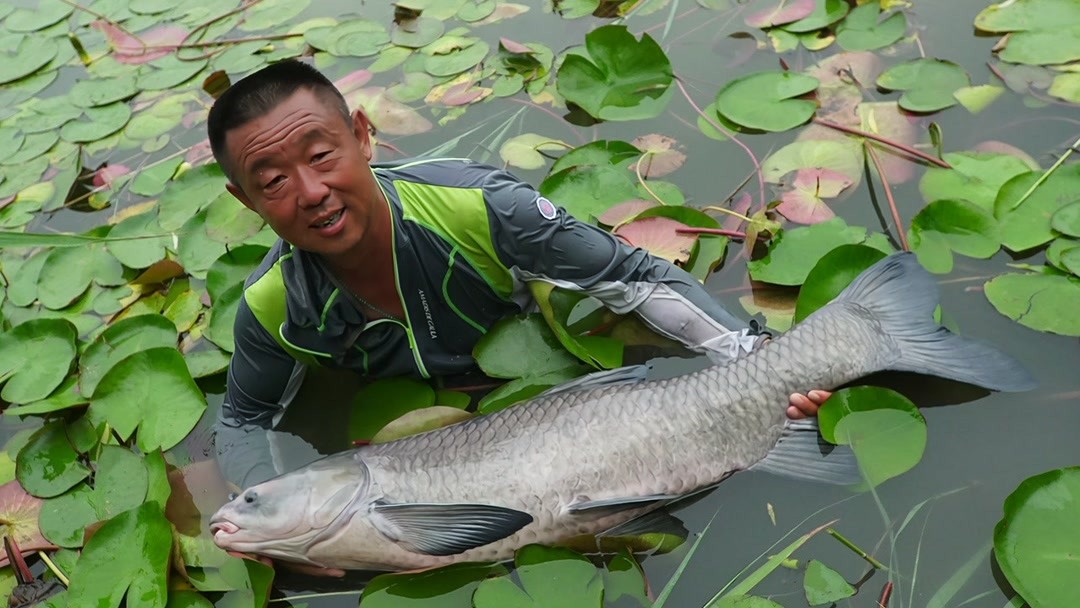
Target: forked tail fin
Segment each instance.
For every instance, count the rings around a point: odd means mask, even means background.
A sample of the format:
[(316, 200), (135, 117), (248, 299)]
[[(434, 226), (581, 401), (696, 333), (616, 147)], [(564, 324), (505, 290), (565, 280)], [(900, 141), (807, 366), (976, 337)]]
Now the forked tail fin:
[(835, 302), (847, 301), (870, 311), (880, 323), (883, 331), (895, 340), (900, 350), (900, 357), (889, 369), (915, 372), (948, 378), (999, 391), (1023, 391), (1035, 388), (1035, 380), (1019, 362), (990, 345), (954, 334), (933, 321), (933, 312), (939, 301), (937, 285), (930, 274), (918, 262), (915, 255), (907, 252), (893, 253), (864, 271), (836, 298)]

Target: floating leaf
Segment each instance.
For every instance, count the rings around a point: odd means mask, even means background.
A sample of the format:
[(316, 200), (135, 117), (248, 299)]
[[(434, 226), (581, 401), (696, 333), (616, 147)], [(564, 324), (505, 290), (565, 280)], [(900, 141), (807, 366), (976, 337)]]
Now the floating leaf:
[(537, 376), (573, 366), (577, 362), (560, 344), (541, 315), (534, 313), (527, 315), (517, 315), (500, 320), (492, 329), (479, 340), (474, 348), (474, 355), (478, 364), (487, 375), (498, 378), (517, 378), (527, 376)]
[(774, 239), (766, 256), (748, 263), (749, 275), (756, 280), (781, 285), (800, 285), (804, 283), (810, 271), (825, 254), (841, 245), (862, 243), (887, 251), (880, 243), (868, 238), (865, 228), (848, 226), (840, 217), (809, 226), (786, 230)]
[[(1080, 277), (1080, 273), (1073, 269), (1080, 269), (1080, 265), (1075, 265), (1074, 259), (1080, 254), (1080, 251), (1071, 251), (1076, 248), (1080, 248), (1080, 240), (1076, 239), (1070, 239), (1062, 237), (1052, 242), (1046, 252), (1046, 260), (1052, 265), (1066, 272), (1072, 272)], [(1075, 262), (1080, 262), (1080, 259), (1076, 259)]]
[(573, 147), (560, 140), (534, 133), (525, 133), (506, 140), (500, 149), (500, 157), (509, 165), (529, 170), (538, 169), (546, 165), (547, 159), (539, 152), (544, 151), (552, 151), (568, 149)]
[(833, 603), (845, 598), (853, 596), (856, 592), (855, 588), (851, 585), (837, 572), (817, 560), (811, 559), (807, 565), (804, 580), (804, 593), (807, 601), (811, 606), (815, 606)]
[(836, 215), (827, 205), (823, 199), (837, 196), (845, 189), (852, 185), (851, 180), (841, 173), (827, 169), (801, 169), (795, 175), (790, 189), (782, 194), (780, 204), (774, 209), (795, 223), (812, 224), (830, 219)]
[(1080, 602), (1080, 589), (1063, 581), (1073, 580), (1080, 572), (1076, 556), (1076, 547), (1080, 545), (1080, 529), (1075, 525), (1080, 511), (1080, 467), (1068, 467), (1052, 470), (1027, 478), (1006, 498), (1003, 506), (1004, 516), (994, 529), (994, 551), (997, 562), (1011, 585), (1031, 607), (1070, 606)]
[(445, 29), (442, 21), (431, 17), (421, 16), (414, 19), (407, 19), (396, 22), (390, 36), (390, 41), (396, 45), (408, 48), (420, 48), (436, 40), (443, 35)]
[(781, 605), (767, 599), (754, 596), (738, 595), (725, 595), (720, 601), (713, 605), (716, 608), (783, 608)]
[[(167, 580), (172, 544), (172, 530), (159, 505), (148, 502), (124, 512), (105, 523), (87, 544), (71, 575), (71, 584), (68, 590), (68, 601), (73, 605), (95, 605), (118, 606), (126, 594), (130, 602), (149, 608), (164, 608), (167, 600)], [(139, 551), (131, 551), (132, 547), (138, 547)]]
[(302, 13), (310, 6), (311, 0), (264, 0), (247, 8), (243, 12), (244, 19), (236, 28), (242, 31), (256, 31), (273, 28), (286, 23), (293, 23), (293, 19)]
[(670, 137), (657, 134), (650, 134), (633, 139), (632, 144), (643, 152), (643, 156), (633, 165), (641, 165), (640, 173), (647, 178), (661, 177), (670, 174), (682, 166), (686, 159), (686, 155), (677, 148), (677, 141)]
[(633, 219), (639, 214), (647, 209), (657, 207), (659, 203), (649, 200), (631, 200), (611, 207), (598, 218), (599, 223), (608, 226), (618, 226)]
[(454, 76), (471, 69), (476, 66), (487, 57), (490, 47), (487, 42), (477, 39), (470, 38), (466, 44), (453, 46), (445, 52), (437, 52), (427, 57), (423, 69), (430, 74), (441, 77)]
[(124, 283), (122, 265), (100, 243), (79, 248), (60, 248), (51, 252), (44, 263), (38, 283), (38, 297), (42, 304), (51, 309), (65, 308), (85, 292), (92, 282), (102, 286), (116, 286)]
[(889, 46), (902, 38), (907, 28), (907, 21), (903, 12), (898, 12), (879, 22), (880, 8), (878, 3), (867, 3), (852, 10), (845, 20), (837, 27), (837, 43), (844, 49), (848, 51), (866, 51), (878, 49)]
[(215, 261), (209, 270), (206, 277), (206, 286), (213, 302), (230, 288), (238, 284), (242, 284), (257, 267), (262, 260), (268, 250), (266, 247), (255, 245), (246, 245), (229, 250)]
[(111, 325), (87, 346), (79, 361), (79, 390), (82, 395), (88, 398), (93, 395), (98, 384), (112, 368), (130, 355), (153, 348), (164, 347), (175, 347), (178, 339), (177, 329), (169, 319), (157, 314), (146, 314), (119, 320)]
[(0, 381), (6, 381), (0, 396), (7, 403), (27, 403), (43, 399), (49, 395), (60, 385), (67, 374), (75, 357), (76, 328), (67, 320), (42, 318), (25, 322), (0, 335)]
[(411, 574), (382, 574), (373, 578), (364, 588), (361, 601), (365, 608), (401, 608), (403, 598), (409, 598), (409, 603), (424, 604), (426, 599), (431, 601), (430, 607), (445, 606), (472, 606), (472, 597), (478, 585), (484, 580), (492, 576), (506, 574), (506, 568), (497, 564), (471, 563), (461, 563)]
[(374, 21), (363, 19), (353, 19), (340, 22), (334, 26), (309, 29), (304, 34), (304, 40), (313, 47), (326, 51), (334, 56), (345, 57), (349, 56), (364, 57), (374, 55), (378, 53), (382, 47), (390, 41), (390, 35), (382, 25)]
[(131, 110), (126, 102), (116, 102), (108, 105), (84, 109), (83, 117), (64, 124), (60, 131), (60, 136), (66, 141), (73, 143), (80, 143), (95, 142), (115, 133), (124, 127), (131, 118)]
[(976, 28), (987, 32), (1008, 33), (1004, 46), (999, 55), (1002, 60), (1014, 63), (1037, 65), (1061, 64), (1080, 59), (1080, 7), (1072, 0), (1014, 0), (990, 5), (977, 15), (974, 22)]
[(132, 73), (127, 75), (110, 78), (95, 78), (77, 81), (71, 88), (68, 95), (74, 105), (86, 108), (106, 105), (133, 97), (138, 91), (135, 77)]
[(785, 24), (805, 18), (813, 12), (816, 6), (814, 0), (779, 0), (774, 7), (763, 9), (747, 17), (745, 21), (748, 26), (763, 29)]
[(648, 250), (652, 254), (676, 263), (681, 263), (687, 261), (696, 239), (695, 235), (678, 233), (677, 230), (690, 227), (682, 223), (665, 217), (651, 217), (643, 219), (639, 219), (623, 225), (616, 230), (615, 234), (627, 240), (632, 246), (641, 247)]
[[(580, 331), (571, 332), (568, 327), (570, 316), (574, 306), (583, 298), (582, 294), (571, 293), (556, 289), (552, 283), (538, 281), (529, 284), (529, 288), (548, 326), (565, 349), (582, 361), (597, 369), (609, 369), (621, 366), (623, 353), (622, 344), (617, 340), (601, 336), (580, 335)], [(560, 366), (557, 357), (552, 366)], [(531, 372), (524, 372), (522, 376), (529, 376)]]
[(806, 140), (794, 142), (783, 147), (765, 159), (761, 166), (765, 180), (771, 183), (779, 183), (786, 175), (805, 169), (815, 170), (820, 169), (828, 170), (844, 176), (854, 184), (860, 179), (863, 164), (859, 148), (842, 142), (827, 140)]
[(178, 260), (189, 275), (198, 278), (204, 278), (206, 272), (216, 259), (227, 252), (226, 245), (210, 239), (205, 230), (206, 211), (204, 209), (190, 219), (180, 230), (181, 237), (177, 251)]
[(78, 460), (78, 455), (72, 446), (64, 428), (64, 422), (60, 420), (46, 422), (43, 427), (32, 434), (24, 447), (19, 451), (16, 461), (16, 477), (23, 488), (34, 496), (45, 498), (61, 494), (72, 487), (90, 474), (90, 470)]
[(150, 236), (163, 233), (155, 214), (144, 213), (124, 219), (110, 230), (110, 237), (142, 237), (107, 242), (106, 249), (121, 263), (128, 268), (141, 269), (149, 267), (165, 258), (172, 239), (166, 235), (156, 237)]
[(0, 52), (0, 86), (23, 78), (36, 72), (50, 63), (57, 54), (58, 50), (57, 44), (53, 40), (32, 36), (27, 36), (19, 44), (13, 53), (5, 49)]
[(803, 33), (812, 32), (828, 26), (844, 18), (848, 13), (850, 6), (843, 0), (816, 0), (814, 11), (806, 17), (795, 22), (784, 25), (782, 29), (792, 33)]
[(478, 412), (485, 415), (501, 410), (531, 398), (553, 387), (564, 383), (580, 376), (590, 369), (579, 364), (575, 364), (570, 367), (539, 375), (533, 375), (515, 379), (501, 386), (483, 397), (478, 404)]
[(534, 545), (528, 545), (518, 550), (515, 557), (516, 573), (523, 587), (518, 587), (508, 576), (485, 579), (475, 591), (473, 598), (475, 608), (539, 608), (543, 606), (561, 606), (569, 608), (601, 606), (603, 596), (603, 579), (596, 567), (584, 557), (567, 549)]
[(242, 243), (259, 232), (265, 223), (261, 216), (247, 207), (234, 197), (230, 195), (217, 197), (206, 209), (206, 232), (208, 237), (213, 240), (228, 245), (234, 245)]
[(1064, 234), (1075, 237), (1080, 237), (1080, 200), (1059, 209), (1054, 214), (1051, 219), (1051, 225), (1053, 229)]
[(812, 117), (817, 107), (813, 101), (792, 99), (813, 92), (820, 82), (811, 76), (789, 72), (772, 71), (755, 73), (737, 78), (724, 86), (716, 95), (716, 105), (718, 112), (728, 119), (742, 126), (767, 131), (784, 131), (803, 124)]
[(572, 149), (557, 160), (551, 170), (552, 174), (574, 166), (591, 165), (618, 165), (628, 160), (635, 158), (640, 155), (640, 150), (627, 142), (616, 140), (600, 140)]
[(1006, 182), (999, 191), (994, 208), (994, 214), (1001, 224), (1003, 245), (1013, 251), (1022, 251), (1045, 244), (1057, 236), (1051, 225), (1051, 219), (1058, 210), (1080, 200), (1080, 163), (1061, 166), (1036, 188), (1026, 200), (1020, 201), (1027, 192), (1041, 177), (1042, 172), (1031, 172), (1018, 175)]
[(591, 222), (602, 214), (612, 205), (639, 198), (635, 185), (630, 174), (611, 165), (601, 165), (591, 166), (585, 165), (571, 167), (551, 174), (541, 184), (539, 188), (540, 193), (581, 221)]
[(1008, 273), (997, 277), (985, 284), (984, 289), (987, 298), (1000, 313), (1032, 329), (1071, 336), (1080, 336), (1080, 316), (1074, 313), (1080, 309), (1080, 279), (1061, 275)]
[[(673, 74), (671, 63), (657, 43), (646, 33), (639, 42), (624, 26), (604, 25), (586, 34), (585, 46), (589, 57), (576, 54), (567, 55), (557, 73), (556, 85), (559, 93), (594, 117), (601, 119), (641, 119), (657, 116), (664, 106), (659, 104), (645, 104), (646, 100), (657, 100), (671, 85)], [(633, 109), (629, 112), (618, 112), (617, 109)]]
[(181, 354), (174, 348), (151, 348), (127, 357), (109, 370), (97, 385), (92, 398), (90, 408), (94, 415), (107, 421), (122, 439), (127, 440), (139, 426), (137, 445), (144, 451), (156, 449), (167, 450), (181, 441), (196, 424), (206, 407), (205, 397), (191, 378)]
[[(0, 536), (13, 538), (22, 552), (33, 552), (56, 548), (53, 544), (43, 537), (38, 526), (38, 516), (41, 510), (43, 501), (28, 494), (16, 480), (10, 480), (0, 487)], [(0, 556), (0, 567), (9, 564), (6, 554)]]
[(220, 196), (231, 196), (225, 190), (226, 179), (220, 167), (216, 164), (209, 164), (189, 169), (167, 184), (164, 192), (159, 200), (159, 223), (164, 230), (173, 231), (181, 227), (197, 213)]
[(1013, 177), (1031, 170), (1024, 161), (1010, 154), (975, 152), (945, 153), (943, 159), (951, 165), (952, 169), (933, 167), (928, 168), (919, 185), (925, 201), (932, 201), (942, 199), (961, 199), (969, 201), (988, 211), (993, 211), (998, 192), (1002, 185)]
[(234, 352), (234, 341), (233, 326), (240, 302), (243, 298), (243, 284), (238, 284), (218, 295), (213, 305), (206, 337), (215, 344), (227, 352)]
[(876, 85), (884, 89), (905, 91), (899, 100), (899, 105), (906, 110), (914, 112), (935, 112), (956, 104), (955, 91), (970, 84), (968, 76), (961, 66), (949, 61), (928, 58), (910, 61), (893, 67), (887, 70), (878, 77)]
[(36, 32), (58, 23), (68, 17), (73, 11), (73, 7), (57, 0), (41, 0), (37, 5), (36, 9), (24, 8), (18, 8), (6, 17), (4, 24), (5, 28), (11, 32), (25, 33)]
[(350, 418), (349, 440), (370, 440), (386, 425), (411, 411), (432, 407), (435, 403), (435, 392), (427, 383), (407, 377), (392, 377), (374, 381), (361, 388), (353, 399), (353, 406)]
[(999, 250), (1001, 245), (1001, 231), (997, 222), (989, 212), (978, 206), (965, 200), (946, 199), (933, 202), (922, 210), (912, 220), (909, 236), (912, 249), (918, 256), (920, 263), (932, 272), (946, 273), (952, 270), (952, 251), (971, 257), (989, 258)]
[(801, 288), (795, 305), (794, 322), (799, 323), (806, 319), (810, 314), (826, 305), (842, 292), (859, 274), (886, 256), (885, 252), (865, 245), (840, 245), (825, 254), (811, 270)]
[[(136, 82), (138, 89), (147, 91), (164, 90), (176, 87), (193, 78), (203, 70), (208, 64), (208, 60), (181, 60), (172, 55), (168, 55), (142, 66), (137, 75)], [(269, 3), (264, 1), (259, 3), (253, 10), (260, 8)], [(289, 4), (303, 5), (299, 2), (293, 3)]]
[(472, 414), (455, 407), (438, 405), (410, 411), (395, 419), (380, 429), (371, 439), (372, 444), (389, 442), (406, 437), (451, 425), (472, 418)]
[[(1068, 73), (1056, 76), (1051, 86), (1047, 92), (1051, 95), (1075, 104), (1080, 104), (1080, 73)], [(1077, 39), (1080, 40), (1080, 34)]]
[(363, 107), (368, 116), (379, 132), (395, 135), (411, 135), (429, 131), (432, 127), (432, 123), (412, 108), (395, 100), (387, 94), (387, 89), (380, 87), (368, 87), (355, 92), (350, 99), (357, 104)]
[(1001, 94), (1005, 92), (1005, 88), (991, 85), (981, 85), (977, 86), (961, 87), (954, 92), (954, 96), (967, 110), (973, 114), (977, 114), (993, 103)]

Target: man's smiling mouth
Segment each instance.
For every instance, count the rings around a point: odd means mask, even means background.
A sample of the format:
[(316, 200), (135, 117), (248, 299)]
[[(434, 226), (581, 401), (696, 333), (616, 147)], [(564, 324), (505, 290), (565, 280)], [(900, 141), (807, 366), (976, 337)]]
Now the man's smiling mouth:
[(339, 210), (333, 214), (323, 221), (316, 223), (312, 224), (312, 227), (320, 229), (328, 227), (332, 225), (338, 221), (341, 217), (344, 211), (344, 208)]

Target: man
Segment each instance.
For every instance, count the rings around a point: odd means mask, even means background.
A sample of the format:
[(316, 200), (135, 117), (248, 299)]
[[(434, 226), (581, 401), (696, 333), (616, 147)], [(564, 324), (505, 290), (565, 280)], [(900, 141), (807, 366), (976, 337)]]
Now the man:
[[(340, 93), (316, 69), (292, 60), (272, 65), (236, 83), (215, 102), (208, 119), (211, 148), (229, 180), (228, 191), (263, 218), (281, 238), (247, 282), (235, 323), (235, 347), (216, 437), (219, 460), (226, 478), (244, 488), (274, 476), (264, 431), (275, 425), (298, 389), (310, 364), (349, 369), (374, 378), (401, 375), (424, 377), (460, 373), (474, 368), (473, 345), (495, 322), (530, 305), (527, 282), (539, 280), (592, 295), (618, 313), (636, 312), (654, 330), (695, 350), (733, 359), (750, 350), (759, 339), (716, 303), (690, 274), (663, 260), (626, 245), (600, 229), (578, 221), (508, 173), (463, 159), (414, 160), (373, 165), (368, 119), (360, 109), (351, 113)], [(812, 390), (811, 395), (792, 395), (789, 417), (813, 415), (827, 393)]]

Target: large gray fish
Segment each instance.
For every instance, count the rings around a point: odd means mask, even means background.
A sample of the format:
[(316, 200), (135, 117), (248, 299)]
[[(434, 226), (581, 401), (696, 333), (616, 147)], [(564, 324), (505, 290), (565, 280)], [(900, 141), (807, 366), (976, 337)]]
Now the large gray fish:
[(935, 282), (910, 253), (890, 255), (860, 275), (840, 296), (785, 334), (737, 361), (666, 380), (628, 381), (616, 373), (558, 389), (503, 411), (385, 444), (367, 446), (330, 456), (247, 490), (216, 512), (210, 526), (216, 543), (226, 549), (334, 568), (392, 570), (432, 567), (460, 561), (498, 561), (510, 559), (517, 548), (530, 543), (553, 544), (570, 537), (600, 533), (716, 483), (735, 472), (753, 467), (814, 479), (850, 482), (850, 459), (837, 464), (822, 458), (815, 425), (787, 423), (785, 413), (789, 393), (833, 388), (878, 370), (903, 370), (933, 374), (998, 390), (1026, 390), (1035, 382), (1013, 359), (986, 345), (952, 334), (931, 320), (938, 298)]

